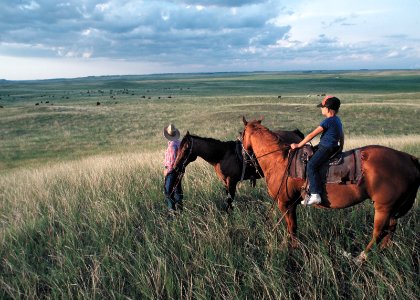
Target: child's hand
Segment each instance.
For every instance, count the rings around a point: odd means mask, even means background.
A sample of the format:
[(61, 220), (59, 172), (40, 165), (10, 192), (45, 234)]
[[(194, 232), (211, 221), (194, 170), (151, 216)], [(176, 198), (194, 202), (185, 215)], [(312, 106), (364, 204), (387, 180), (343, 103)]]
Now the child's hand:
[(297, 145), (299, 144), (293, 143), (291, 145), (290, 143), (290, 148), (293, 150), (300, 147)]

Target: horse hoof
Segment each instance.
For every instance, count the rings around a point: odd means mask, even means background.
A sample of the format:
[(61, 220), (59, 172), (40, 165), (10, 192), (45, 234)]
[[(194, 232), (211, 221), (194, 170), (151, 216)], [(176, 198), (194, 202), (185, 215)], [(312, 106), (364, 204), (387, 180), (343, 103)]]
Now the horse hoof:
[(296, 238), (292, 238), (289, 242), (290, 247), (293, 249), (298, 249), (299, 247), (299, 243), (297, 239)]
[(359, 256), (357, 256), (354, 260), (355, 264), (359, 266), (360, 266), (365, 262), (367, 261), (367, 256), (365, 252), (363, 251), (362, 251)]
[(352, 259), (352, 257), (351, 253), (350, 253), (346, 251), (342, 250), (341, 253), (342, 255), (348, 259)]
[(234, 207), (232, 206), (234, 205), (231, 204), (227, 205), (225, 209), (226, 213), (231, 214), (229, 213), (233, 212)]

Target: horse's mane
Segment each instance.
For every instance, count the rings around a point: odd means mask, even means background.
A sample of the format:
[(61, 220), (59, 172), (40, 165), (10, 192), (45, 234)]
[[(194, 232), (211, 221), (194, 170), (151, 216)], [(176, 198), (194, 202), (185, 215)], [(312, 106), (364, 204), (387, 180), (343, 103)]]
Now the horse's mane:
[(292, 131), (282, 130), (270, 130), (272, 131), (276, 134), (279, 140), (279, 142), (284, 143), (297, 143), (303, 140), (304, 136), (302, 132), (298, 129), (296, 129)]
[(277, 143), (280, 149), (282, 150), (283, 156), (287, 156), (288, 150), (289, 150), (289, 146), (287, 143), (280, 139), (279, 140), (279, 136), (275, 132), (264, 126), (258, 122), (252, 122), (251, 124), (253, 128), (253, 134), (265, 139), (268, 143), (273, 143), (273, 144)]
[(264, 137), (264, 138), (268, 138), (266, 137), (265, 136), (267, 135), (273, 140), (278, 140), (276, 133), (272, 131), (266, 127), (257, 122), (254, 123), (252, 123), (253, 131), (254, 129), (253, 134), (256, 134)]
[[(191, 134), (189, 134), (189, 137), (205, 141), (205, 142), (217, 144), (225, 144), (236, 143), (233, 141), (222, 141), (214, 138), (206, 137), (202, 137), (197, 135)], [(186, 136), (182, 139), (184, 140)]]

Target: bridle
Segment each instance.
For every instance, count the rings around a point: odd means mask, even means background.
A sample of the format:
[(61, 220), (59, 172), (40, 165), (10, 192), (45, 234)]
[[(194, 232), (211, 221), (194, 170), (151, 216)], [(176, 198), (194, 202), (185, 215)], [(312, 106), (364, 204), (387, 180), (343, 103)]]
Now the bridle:
[(242, 172), (241, 180), (243, 179), (245, 171), (245, 167), (247, 163), (248, 164), (252, 165), (255, 169), (260, 178), (263, 178), (263, 176), (260, 172), (259, 169), (259, 165), (254, 153), (252, 151), (251, 153), (246, 150), (243, 144), (243, 140), (244, 132), (243, 130), (242, 134), (238, 139), (241, 145), (242, 150), (241, 152), (244, 163), (243, 169)]
[(277, 149), (256, 157), (254, 153), (252, 151), (251, 153), (246, 150), (243, 144), (243, 139), (245, 132), (245, 130), (244, 129), (241, 136), (239, 139), (241, 143), (242, 149), (243, 158), (248, 162), (251, 162), (256, 168), (258, 173), (258, 167), (257, 169), (258, 163), (258, 159), (269, 155), (273, 153), (281, 151), (281, 149)]
[(193, 147), (193, 139), (190, 137), (186, 137), (190, 140), (186, 143), (190, 142), (190, 148), (188, 153), (186, 157), (184, 158), (180, 168), (178, 167), (174, 168), (174, 171), (178, 173), (177, 180), (176, 178), (176, 182), (174, 185), (171, 192), (170, 191), (169, 197), (171, 197), (174, 192), (181, 181), (185, 173), (185, 168), (188, 160), (192, 153)]
[(189, 151), (185, 158), (184, 158), (180, 168), (181, 170), (182, 171), (177, 170), (179, 169), (179, 167), (175, 168), (175, 172), (176, 171), (180, 173), (185, 173), (185, 168), (188, 160), (192, 153), (193, 147), (193, 140), (189, 135), (187, 138), (187, 144), (190, 143)]
[[(271, 207), (269, 211), (266, 216), (266, 219), (268, 219), (268, 215), (270, 214), (274, 207), (275, 203), (275, 201), (278, 197), (280, 193), (280, 192), (285, 185), (287, 189), (287, 180), (289, 176), (289, 169), (292, 162), (293, 157), (297, 151), (288, 151), (287, 165), (284, 171), (281, 181), (281, 183), (275, 197), (273, 197), (273, 199)], [(259, 158), (267, 156), (276, 152), (281, 151), (281, 149), (277, 149), (256, 157), (253, 153), (251, 154), (246, 150), (243, 144), (243, 138), (245, 134), (245, 129), (244, 129), (240, 138), (243, 151), (244, 154), (249, 157), (250, 161), (252, 162), (254, 166), (258, 165), (258, 161), (257, 161)], [(273, 230), (274, 231), (288, 212), (290, 208), (286, 210), (286, 211), (282, 216), (274, 227)], [(300, 201), (301, 196), (300, 196), (292, 203), (292, 207), (299, 199)], [(258, 168), (256, 167), (257, 172), (259, 173)], [(261, 178), (263, 177), (260, 173)]]

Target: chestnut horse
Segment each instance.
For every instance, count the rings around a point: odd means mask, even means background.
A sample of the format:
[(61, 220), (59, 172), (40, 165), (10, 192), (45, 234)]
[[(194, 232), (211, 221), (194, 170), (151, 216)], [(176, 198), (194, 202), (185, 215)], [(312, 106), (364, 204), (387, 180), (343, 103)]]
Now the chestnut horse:
[[(377, 243), (382, 248), (389, 246), (397, 224), (397, 219), (405, 215), (413, 206), (420, 183), (420, 166), (418, 158), (396, 150), (381, 146), (372, 145), (360, 148), (361, 153), (363, 178), (359, 184), (346, 184), (330, 183), (326, 184), (326, 197), (318, 207), (339, 209), (349, 207), (362, 202), (368, 198), (372, 200), (374, 205), (374, 226), (372, 239), (358, 257), (356, 261), (360, 263), (366, 259), (368, 251)], [(297, 247), (297, 242), (295, 236), (297, 228), (296, 209), (301, 197), (301, 188), (304, 184), (303, 179), (289, 178), (287, 172), (288, 160), (290, 147), (289, 143), (279, 143), (275, 134), (267, 128), (261, 125), (261, 120), (256, 120), (249, 122), (243, 117), (244, 126), (243, 137), (243, 146), (246, 151), (253, 151), (260, 166), (264, 172), (269, 194), (277, 203), (280, 210), (284, 215), (287, 225), (288, 232), (291, 238), (292, 246)]]
[[(250, 180), (253, 185), (255, 185), (255, 179), (263, 178), (263, 173), (257, 164), (254, 164), (245, 157), (243, 157), (242, 150), (242, 146), (239, 141), (222, 141), (214, 139), (192, 135), (187, 131), (186, 135), (182, 139), (174, 165), (174, 169), (179, 175), (184, 173), (186, 166), (200, 157), (212, 165), (215, 169), (217, 175), (222, 181), (224, 185), (227, 197), (227, 201), (226, 212), (233, 209), (233, 202), (235, 195), (237, 183), (243, 180)], [(283, 131), (279, 130), (275, 132), (278, 139), (289, 143), (298, 142), (303, 139), (303, 134), (297, 129), (293, 131)]]

